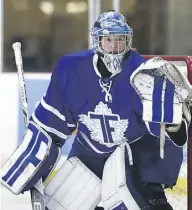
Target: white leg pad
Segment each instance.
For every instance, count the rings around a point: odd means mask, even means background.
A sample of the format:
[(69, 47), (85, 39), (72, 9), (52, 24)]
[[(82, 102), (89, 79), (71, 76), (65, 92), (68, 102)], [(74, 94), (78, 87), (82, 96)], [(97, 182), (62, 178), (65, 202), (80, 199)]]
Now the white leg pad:
[(47, 206), (49, 210), (93, 210), (101, 200), (101, 180), (94, 174), (77, 158), (73, 157), (66, 161), (59, 170), (58, 172), (45, 188), (44, 192), (46, 197), (45, 201)]
[(119, 209), (123, 209), (140, 210), (140, 209), (135, 200), (132, 196), (130, 192), (126, 183), (125, 162), (125, 154), (126, 150), (124, 149), (127, 149), (129, 160), (129, 164), (132, 164), (132, 156), (130, 147), (126, 142), (118, 147), (117, 148), (111, 155), (106, 162), (104, 168), (103, 176), (102, 181), (102, 199), (103, 205), (105, 210)]

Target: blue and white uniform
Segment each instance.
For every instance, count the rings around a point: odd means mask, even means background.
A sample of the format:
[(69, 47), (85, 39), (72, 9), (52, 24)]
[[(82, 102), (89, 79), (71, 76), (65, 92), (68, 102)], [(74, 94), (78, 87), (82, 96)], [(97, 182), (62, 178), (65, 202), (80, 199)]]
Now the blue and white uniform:
[[(131, 51), (128, 57), (123, 62), (122, 72), (109, 78), (103, 78), (97, 68), (97, 62), (98, 56), (93, 51), (89, 50), (74, 53), (63, 56), (59, 61), (52, 75), (50, 84), (46, 93), (33, 114), (31, 119), (42, 127), (52, 138), (56, 142), (62, 145), (78, 126), (78, 131), (69, 157), (74, 156), (78, 156), (84, 163), (88, 162), (91, 166), (96, 174), (101, 178), (102, 170), (105, 160), (115, 149), (120, 144), (125, 141), (129, 142), (132, 149), (134, 161), (138, 161), (136, 165), (139, 169), (141, 180), (145, 182), (157, 182), (171, 185), (175, 183), (177, 178), (182, 161), (182, 149), (174, 146), (171, 140), (166, 141), (165, 154), (164, 161), (159, 158), (159, 143), (160, 125), (157, 123), (149, 123), (146, 125), (142, 118), (142, 105), (139, 97), (133, 88), (130, 83), (130, 76), (133, 72), (141, 63), (146, 60), (137, 53)], [(98, 163), (94, 158), (96, 157), (103, 163), (97, 167)]]

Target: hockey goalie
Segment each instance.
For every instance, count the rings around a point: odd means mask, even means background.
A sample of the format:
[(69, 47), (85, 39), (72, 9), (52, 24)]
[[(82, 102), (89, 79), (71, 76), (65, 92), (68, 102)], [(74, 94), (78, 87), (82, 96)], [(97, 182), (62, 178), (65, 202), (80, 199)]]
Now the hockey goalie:
[[(173, 210), (172, 206), (168, 202), (164, 192), (165, 188), (172, 188), (176, 183), (182, 162), (183, 156), (182, 148), (188, 140), (188, 128), (191, 118), (189, 107), (192, 95), (191, 85), (176, 66), (158, 57), (153, 58), (147, 61), (134, 50), (132, 50), (132, 42), (133, 32), (130, 26), (122, 15), (113, 11), (107, 11), (99, 16), (91, 31), (93, 46), (92, 50), (87, 50), (73, 53), (63, 56), (58, 62), (53, 72), (49, 86), (46, 92), (32, 115), (25, 135), (21, 144), (1, 168), (1, 183), (9, 190), (15, 194), (19, 194), (31, 189), (41, 177), (45, 182), (60, 158), (60, 151), (66, 140), (77, 130), (76, 136), (67, 160), (57, 173), (43, 189), (46, 208), (50, 210), (91, 210), (98, 209), (98, 205), (101, 201), (104, 210), (118, 210), (122, 209), (133, 210)], [(189, 57), (187, 61), (192, 62)]]

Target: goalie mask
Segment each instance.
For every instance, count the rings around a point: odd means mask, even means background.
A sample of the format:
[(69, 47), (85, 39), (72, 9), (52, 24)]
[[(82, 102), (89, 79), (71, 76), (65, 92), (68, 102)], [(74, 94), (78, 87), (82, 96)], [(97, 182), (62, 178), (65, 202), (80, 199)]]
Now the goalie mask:
[(109, 11), (100, 15), (96, 22), (95, 23), (91, 31), (92, 41), (92, 49), (100, 55), (104, 63), (107, 68), (112, 74), (116, 74), (120, 72), (122, 68), (121, 69), (123, 59), (126, 52), (127, 52), (131, 49), (132, 45), (132, 39), (133, 33), (132, 28), (128, 25), (126, 20), (123, 15), (119, 14), (114, 11)]

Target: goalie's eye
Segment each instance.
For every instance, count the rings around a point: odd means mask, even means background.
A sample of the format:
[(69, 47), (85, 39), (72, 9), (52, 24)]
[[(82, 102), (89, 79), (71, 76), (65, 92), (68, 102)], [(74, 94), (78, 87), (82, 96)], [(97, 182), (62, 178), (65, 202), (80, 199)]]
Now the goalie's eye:
[(120, 41), (126, 41), (126, 36), (122, 35), (123, 36), (119, 36), (118, 39)]
[(110, 36), (102, 36), (101, 39), (102, 40), (106, 42), (106, 41), (109, 42), (115, 42), (126, 41), (126, 36), (124, 35), (112, 35)]
[(111, 37), (105, 37), (105, 41), (111, 42), (112, 41)]

